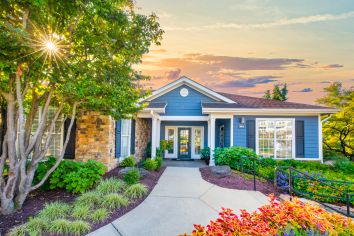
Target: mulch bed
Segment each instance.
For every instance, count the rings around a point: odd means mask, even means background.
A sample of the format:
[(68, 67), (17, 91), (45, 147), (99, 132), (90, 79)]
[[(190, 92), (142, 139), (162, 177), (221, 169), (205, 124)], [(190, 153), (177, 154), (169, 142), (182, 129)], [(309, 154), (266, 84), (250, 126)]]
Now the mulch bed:
[[(0, 214), (0, 235), (5, 235), (6, 232), (13, 227), (27, 222), (27, 219), (34, 216), (40, 212), (44, 208), (44, 204), (48, 202), (60, 201), (67, 203), (72, 203), (79, 194), (75, 194), (69, 193), (62, 189), (57, 189), (53, 190), (41, 190), (35, 191), (28, 197), (23, 206), (22, 209), (18, 210), (14, 213), (6, 216)], [(143, 178), (141, 179), (141, 183), (145, 184), (149, 190), (148, 194), (143, 198), (135, 201), (125, 207), (123, 207), (112, 212), (109, 217), (103, 222), (95, 224), (92, 224), (92, 231), (93, 231), (109, 223), (125, 214), (133, 209), (145, 200), (145, 199), (155, 186), (166, 167), (162, 167), (159, 171), (151, 172)], [(121, 168), (118, 167), (106, 173), (103, 178), (115, 177), (119, 176), (118, 173)]]
[[(233, 171), (231, 175), (221, 178), (217, 177), (213, 175), (210, 169), (210, 167), (202, 167), (204, 168), (200, 168), (200, 171), (203, 179), (206, 181), (221, 187), (225, 188), (241, 190), (254, 190), (253, 187), (254, 189), (253, 177), (250, 179), (245, 177), (245, 174), (238, 173)], [(272, 184), (266, 181), (261, 181), (258, 179), (256, 179), (256, 190), (261, 192), (266, 195), (267, 195), (272, 193), (279, 197), (279, 193)]]

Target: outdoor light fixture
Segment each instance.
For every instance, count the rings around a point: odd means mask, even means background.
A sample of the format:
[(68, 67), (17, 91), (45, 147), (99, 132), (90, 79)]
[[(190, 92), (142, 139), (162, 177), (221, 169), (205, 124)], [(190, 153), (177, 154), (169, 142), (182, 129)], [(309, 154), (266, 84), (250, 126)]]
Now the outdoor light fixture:
[(239, 128), (245, 128), (245, 117), (240, 117), (239, 120)]

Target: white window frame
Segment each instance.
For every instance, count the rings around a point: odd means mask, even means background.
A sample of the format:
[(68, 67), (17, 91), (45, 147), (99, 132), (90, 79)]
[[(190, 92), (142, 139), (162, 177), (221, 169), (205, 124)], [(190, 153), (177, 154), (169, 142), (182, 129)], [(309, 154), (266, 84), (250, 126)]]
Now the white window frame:
[(173, 153), (168, 153), (167, 149), (166, 151), (165, 149), (165, 158), (177, 158), (177, 146), (178, 142), (177, 141), (178, 136), (177, 135), (177, 127), (173, 126), (165, 126), (165, 140), (167, 140), (168, 136), (168, 130), (174, 130), (174, 138)]
[[(121, 141), (120, 145), (121, 145), (120, 149), (120, 153), (121, 159), (123, 159), (131, 155), (131, 134), (132, 120), (125, 119), (125, 120), (122, 119), (121, 122), (121, 138), (120, 136)], [(128, 146), (127, 155), (125, 156), (123, 156), (123, 136), (126, 137), (128, 137)], [(123, 121), (128, 121), (127, 122), (128, 128), (128, 135), (123, 135)]]
[[(296, 143), (295, 145), (296, 139), (295, 118), (256, 118), (256, 154), (259, 155), (259, 131), (258, 133), (259, 127), (259, 121), (292, 121), (292, 157), (290, 158), (277, 158), (276, 156), (275, 147), (274, 150), (274, 159), (281, 160), (291, 159), (295, 159), (296, 157)], [(276, 143), (276, 135), (274, 135), (274, 146)]]
[(201, 155), (199, 154), (195, 154), (195, 142), (194, 144), (195, 138), (195, 131), (196, 129), (200, 129), (201, 131), (201, 149), (205, 148), (204, 147), (204, 126), (165, 126), (165, 140), (167, 140), (168, 134), (168, 129), (174, 129), (174, 145), (173, 154), (170, 153), (170, 155), (166, 150), (165, 153), (165, 158), (177, 158), (178, 156), (178, 129), (181, 128), (191, 128), (191, 153), (191, 159), (200, 159), (201, 157)]

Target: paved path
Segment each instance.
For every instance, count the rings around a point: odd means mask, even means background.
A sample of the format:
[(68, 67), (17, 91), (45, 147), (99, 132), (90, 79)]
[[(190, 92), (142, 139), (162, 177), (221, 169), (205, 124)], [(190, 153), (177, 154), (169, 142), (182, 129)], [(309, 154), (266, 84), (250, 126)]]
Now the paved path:
[(202, 179), (198, 168), (176, 167), (167, 167), (154, 189), (143, 203), (125, 215), (105, 226), (89, 234), (91, 236), (96, 236), (100, 235), (109, 236), (113, 235), (124, 236), (135, 236), (139, 235), (150, 236), (175, 236), (186, 232), (190, 233), (193, 229), (195, 223), (204, 225), (208, 224), (210, 220), (216, 219), (222, 207), (227, 207), (233, 209), (237, 214), (241, 208), (252, 212), (259, 207), (267, 203), (267, 197), (262, 193), (255, 191), (234, 190), (222, 188), (209, 183)]

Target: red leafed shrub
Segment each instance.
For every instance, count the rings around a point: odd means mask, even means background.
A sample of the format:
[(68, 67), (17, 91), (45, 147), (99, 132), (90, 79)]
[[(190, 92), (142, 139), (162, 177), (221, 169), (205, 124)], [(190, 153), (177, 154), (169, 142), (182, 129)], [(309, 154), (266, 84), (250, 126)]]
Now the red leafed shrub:
[(353, 220), (335, 213), (328, 212), (318, 206), (302, 202), (297, 199), (290, 201), (278, 202), (272, 194), (269, 205), (262, 206), (259, 210), (252, 213), (242, 210), (239, 216), (234, 214), (232, 210), (223, 208), (219, 214), (219, 218), (206, 226), (194, 225), (195, 229), (190, 236), (232, 236), (237, 235), (244, 236), (249, 235), (260, 236), (277, 235), (281, 236), (286, 235), (354, 235), (354, 222)]

